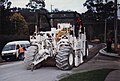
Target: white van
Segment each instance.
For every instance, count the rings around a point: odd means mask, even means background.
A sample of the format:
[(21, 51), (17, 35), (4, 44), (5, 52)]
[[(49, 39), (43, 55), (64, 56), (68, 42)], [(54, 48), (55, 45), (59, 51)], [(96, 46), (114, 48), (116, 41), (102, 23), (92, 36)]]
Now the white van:
[(30, 42), (28, 41), (14, 41), (7, 43), (4, 47), (2, 51), (2, 59), (7, 61), (11, 59), (12, 60), (18, 59), (20, 56), (20, 55), (18, 51), (20, 47), (24, 47), (26, 49), (30, 46)]

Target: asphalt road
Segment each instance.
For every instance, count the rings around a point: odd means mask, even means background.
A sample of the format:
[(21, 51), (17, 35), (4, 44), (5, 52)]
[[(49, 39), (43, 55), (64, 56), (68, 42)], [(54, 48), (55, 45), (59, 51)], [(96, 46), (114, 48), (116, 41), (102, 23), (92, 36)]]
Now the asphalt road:
[(39, 69), (33, 71), (33, 72), (29, 70), (27, 70), (24, 68), (24, 64), (23, 61), (18, 61), (20, 62), (15, 62), (11, 64), (1, 65), (0, 68), (0, 81), (55, 81), (57, 78), (58, 77), (62, 75), (64, 75), (71, 72), (72, 71), (62, 71), (60, 70), (55, 67), (43, 67)]
[(72, 73), (79, 73), (93, 70), (100, 69), (120, 69), (120, 59), (118, 58), (106, 56), (102, 55), (98, 53), (98, 54), (87, 62), (77, 68), (74, 68), (72, 71)]
[[(72, 71), (73, 70), (69, 71), (62, 71), (55, 67), (42, 67), (39, 69), (35, 70), (32, 72), (31, 70), (27, 70), (25, 69), (23, 61), (16, 61), (18, 62), (13, 62), (0, 65), (0, 81), (54, 81), (62, 77), (66, 76), (66, 75), (71, 73)], [(100, 48), (101, 47), (97, 46), (98, 48), (95, 47), (96, 50), (92, 49), (91, 48), (90, 54), (88, 58), (89, 59), (96, 55), (95, 53), (97, 53), (97, 52)]]

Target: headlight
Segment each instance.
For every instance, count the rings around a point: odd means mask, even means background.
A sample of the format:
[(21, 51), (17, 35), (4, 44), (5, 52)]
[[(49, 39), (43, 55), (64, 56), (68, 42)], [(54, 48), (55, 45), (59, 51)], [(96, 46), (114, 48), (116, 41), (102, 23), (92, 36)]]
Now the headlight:
[(14, 51), (13, 55), (17, 54), (15, 53)]

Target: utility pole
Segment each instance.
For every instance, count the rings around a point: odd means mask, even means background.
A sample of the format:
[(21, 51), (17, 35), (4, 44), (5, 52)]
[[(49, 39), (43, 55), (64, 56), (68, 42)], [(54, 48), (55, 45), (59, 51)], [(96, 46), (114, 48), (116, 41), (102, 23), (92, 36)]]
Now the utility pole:
[(104, 36), (104, 43), (106, 43), (106, 36), (107, 24), (107, 19), (105, 19), (105, 25)]
[(114, 0), (115, 13), (114, 14), (114, 28), (115, 34), (114, 32), (115, 42), (115, 49), (117, 49), (117, 0)]
[(53, 12), (53, 6), (55, 5), (51, 5), (51, 12)]
[(118, 5), (118, 17), (120, 20), (120, 4), (116, 4)]
[[(53, 26), (53, 19), (51, 19), (51, 26), (52, 28)], [(54, 11), (52, 10), (54, 5), (51, 5), (51, 13)], [(51, 18), (53, 17), (53, 14), (51, 14)]]

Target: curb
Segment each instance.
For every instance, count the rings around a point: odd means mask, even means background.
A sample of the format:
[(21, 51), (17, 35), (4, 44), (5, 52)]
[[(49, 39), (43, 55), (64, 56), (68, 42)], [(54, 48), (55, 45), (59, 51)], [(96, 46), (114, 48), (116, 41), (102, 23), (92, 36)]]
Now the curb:
[(100, 54), (113, 57), (120, 58), (119, 54), (113, 53), (108, 53), (105, 51), (106, 47), (102, 49), (99, 51)]

